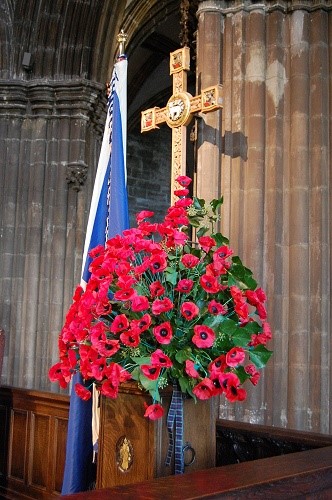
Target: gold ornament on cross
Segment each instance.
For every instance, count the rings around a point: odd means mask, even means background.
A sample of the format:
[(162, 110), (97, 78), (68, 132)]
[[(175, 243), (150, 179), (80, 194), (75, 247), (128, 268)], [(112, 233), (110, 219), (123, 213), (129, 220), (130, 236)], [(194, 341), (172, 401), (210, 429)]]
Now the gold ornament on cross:
[(172, 198), (174, 190), (180, 188), (175, 180), (180, 175), (186, 175), (186, 127), (190, 122), (194, 114), (200, 112), (207, 113), (223, 107), (222, 84), (208, 87), (202, 90), (200, 95), (194, 96), (187, 92), (187, 73), (190, 68), (190, 52), (189, 47), (183, 47), (170, 54), (170, 75), (173, 75), (173, 93), (164, 108), (154, 107), (141, 112), (141, 132), (146, 132), (158, 128), (158, 125), (165, 123), (172, 129), (172, 158), (171, 181), (171, 188)]

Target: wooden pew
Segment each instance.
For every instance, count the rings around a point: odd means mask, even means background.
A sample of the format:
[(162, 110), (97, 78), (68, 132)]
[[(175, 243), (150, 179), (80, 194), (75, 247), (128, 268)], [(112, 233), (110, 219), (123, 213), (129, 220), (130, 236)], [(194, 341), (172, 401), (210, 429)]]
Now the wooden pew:
[(63, 500), (103, 500), (116, 499), (161, 500), (234, 499), (248, 498), (253, 499), (279, 499), (298, 498), (327, 500), (332, 498), (332, 445), (321, 448), (280, 456), (240, 463), (186, 474), (178, 476), (171, 476), (129, 485), (71, 495), (63, 496)]

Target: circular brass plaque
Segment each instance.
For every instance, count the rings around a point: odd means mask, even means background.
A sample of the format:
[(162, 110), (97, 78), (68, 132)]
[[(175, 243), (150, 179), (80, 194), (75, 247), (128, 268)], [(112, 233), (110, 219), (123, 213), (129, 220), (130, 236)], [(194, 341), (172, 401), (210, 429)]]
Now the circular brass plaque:
[(166, 122), (170, 128), (177, 127), (182, 125), (186, 125), (191, 119), (190, 110), (190, 94), (184, 92), (172, 95), (168, 102), (166, 106)]

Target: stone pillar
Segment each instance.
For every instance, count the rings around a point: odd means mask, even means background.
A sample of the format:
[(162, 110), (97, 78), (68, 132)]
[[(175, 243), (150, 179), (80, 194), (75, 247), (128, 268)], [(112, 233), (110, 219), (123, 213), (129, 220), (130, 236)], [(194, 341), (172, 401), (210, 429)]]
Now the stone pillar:
[(7, 384), (42, 389), (52, 388), (47, 375), (49, 367), (58, 359), (57, 339), (65, 311), (70, 304), (73, 291), (80, 278), (81, 257), (95, 171), (104, 114), (99, 111), (96, 115), (90, 112), (103, 102), (103, 85), (85, 81), (77, 82), (18, 82), (0, 85), (1, 111), (1, 127), (0, 150), (4, 152), (0, 159), (1, 185), (1, 229), (0, 252), (2, 259), (0, 290), (2, 301), (2, 325), (8, 333), (6, 350), (9, 354), (4, 358), (3, 381)]
[[(215, 0), (207, 0), (199, 3), (197, 14), (198, 18), (197, 53), (196, 88), (198, 94), (203, 88), (222, 83), (222, 43), (223, 19), (219, 1)], [(199, 118), (196, 120), (197, 130), (197, 172), (195, 182), (195, 189), (198, 196), (208, 200), (219, 197), (221, 193), (221, 145), (222, 141), (221, 126), (221, 121), (222, 111), (218, 110), (207, 114), (201, 113)]]

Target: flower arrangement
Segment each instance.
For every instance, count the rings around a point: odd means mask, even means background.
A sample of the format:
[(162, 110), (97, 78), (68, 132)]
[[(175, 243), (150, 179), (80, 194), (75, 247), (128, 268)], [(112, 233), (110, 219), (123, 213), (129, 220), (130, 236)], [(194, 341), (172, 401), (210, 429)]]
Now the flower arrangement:
[[(247, 379), (255, 386), (260, 378), (260, 369), (264, 367), (272, 353), (265, 347), (271, 336), (265, 306), (266, 296), (262, 289), (258, 287), (251, 273), (228, 246), (228, 241), (222, 234), (214, 232), (222, 199), (206, 203), (203, 199), (190, 198), (188, 189), (191, 179), (182, 175), (176, 179), (182, 188), (174, 192), (178, 199), (168, 210), (162, 223), (150, 222), (153, 212), (143, 211), (137, 215), (137, 227), (129, 229), (107, 241), (106, 246), (99, 246), (91, 251), (91, 275), (85, 290), (78, 286), (59, 338), (60, 361), (49, 370), (50, 379), (65, 389), (74, 372), (80, 372), (84, 380), (95, 384), (100, 393), (111, 398), (116, 398), (121, 384), (131, 379), (152, 396), (152, 404), (146, 407), (145, 416), (151, 419), (160, 418), (163, 414), (160, 390), (171, 384), (177, 383), (182, 392), (191, 397), (203, 400), (222, 394), (231, 402), (245, 400), (247, 391), (241, 386)], [(91, 391), (83, 384), (75, 384), (75, 391), (83, 399), (90, 399)], [(197, 243), (190, 242), (190, 228), (196, 229)]]

